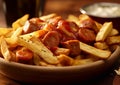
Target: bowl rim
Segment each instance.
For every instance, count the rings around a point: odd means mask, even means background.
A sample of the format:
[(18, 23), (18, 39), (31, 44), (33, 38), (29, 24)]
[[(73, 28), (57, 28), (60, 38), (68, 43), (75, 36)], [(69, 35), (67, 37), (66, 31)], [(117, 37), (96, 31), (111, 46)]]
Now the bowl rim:
[(100, 5), (101, 3), (102, 5), (106, 4), (110, 5), (108, 4), (116, 5), (120, 6), (120, 4), (115, 2), (92, 2), (94, 3), (87, 4), (83, 6), (79, 9), (80, 11), (80, 13), (89, 15), (90, 16), (102, 18), (120, 18), (120, 16), (110, 16), (112, 17), (108, 16), (110, 17), (99, 16), (88, 13), (85, 9), (85, 8), (96, 4)]
[(46, 67), (42, 66), (32, 65), (24, 64), (16, 62), (12, 62), (4, 60), (1, 56), (0, 59), (0, 63), (10, 66), (16, 67), (17, 66), (21, 68), (33, 70), (44, 70), (49, 71), (47, 70), (54, 71), (65, 71), (63, 70), (69, 71), (71, 69), (77, 70), (83, 68), (91, 67), (103, 64), (110, 64), (109, 61), (113, 62), (119, 58), (118, 56), (120, 55), (120, 46), (117, 46), (116, 50), (115, 50), (107, 60), (100, 60), (93, 62), (89, 64), (78, 65), (74, 66), (69, 66), (57, 67), (53, 67), (49, 66), (51, 67)]

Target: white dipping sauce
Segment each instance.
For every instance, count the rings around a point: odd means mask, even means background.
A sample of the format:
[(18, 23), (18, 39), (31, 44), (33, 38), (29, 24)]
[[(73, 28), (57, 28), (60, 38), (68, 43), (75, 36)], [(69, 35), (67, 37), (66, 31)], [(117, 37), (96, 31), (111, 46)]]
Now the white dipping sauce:
[(95, 4), (89, 5), (84, 8), (82, 9), (84, 10), (80, 10), (84, 13), (88, 13), (87, 14), (101, 17), (120, 17), (120, 4), (114, 3), (99, 3)]

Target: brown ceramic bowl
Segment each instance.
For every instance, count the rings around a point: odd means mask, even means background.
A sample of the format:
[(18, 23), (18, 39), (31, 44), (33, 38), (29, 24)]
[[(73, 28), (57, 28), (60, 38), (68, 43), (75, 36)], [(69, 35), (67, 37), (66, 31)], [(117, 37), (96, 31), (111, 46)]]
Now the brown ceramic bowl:
[(113, 23), (114, 28), (118, 29), (120, 33), (120, 23), (119, 25), (120, 21), (120, 4), (118, 3), (103, 2), (98, 2), (100, 3), (94, 3), (86, 5), (80, 8), (80, 12), (83, 14), (87, 14), (88, 15), (96, 21), (98, 21), (98, 22), (103, 24), (104, 22), (108, 22), (112, 21)]
[(101, 60), (94, 62), (90, 64), (76, 66), (60, 67), (45, 67), (29, 65), (23, 64), (12, 62), (5, 61), (3, 58), (0, 58), (0, 72), (4, 75), (12, 79), (22, 82), (37, 84), (54, 83), (60, 84), (61, 82), (61, 84), (75, 82), (79, 82), (79, 83), (83, 81), (91, 79), (103, 74), (104, 73), (110, 70), (111, 66), (112, 68), (114, 64), (119, 57), (120, 53), (120, 47), (118, 46), (117, 48), (107, 60)]

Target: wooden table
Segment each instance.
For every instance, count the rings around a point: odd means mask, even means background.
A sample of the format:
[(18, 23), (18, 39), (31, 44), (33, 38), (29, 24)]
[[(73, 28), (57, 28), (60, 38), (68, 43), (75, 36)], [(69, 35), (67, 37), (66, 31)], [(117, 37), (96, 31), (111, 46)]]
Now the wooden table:
[[(104, 1), (105, 3), (105, 1), (108, 2), (115, 2), (120, 3), (120, 0), (46, 0), (45, 9), (44, 7), (44, 12), (43, 14), (45, 15), (50, 13), (54, 13), (53, 12), (58, 14), (66, 18), (68, 14), (80, 15), (79, 8), (87, 4)], [(115, 72), (114, 73), (114, 69), (118, 69), (119, 65), (120, 67), (120, 62), (116, 62), (115, 67), (109, 71), (106, 75), (102, 75), (102, 76), (91, 81), (88, 81), (88, 83), (78, 84), (79, 85), (119, 85), (120, 83), (120, 76), (117, 76)], [(27, 85), (24, 83), (20, 83), (22, 82), (15, 81), (4, 76), (5, 75), (0, 74), (0, 85)], [(4, 13), (3, 15), (3, 11), (4, 10), (0, 9), (0, 27), (6, 27), (6, 23)], [(2, 7), (1, 0), (0, 1), (0, 5), (1, 3), (0, 7), (1, 5)], [(75, 83), (73, 84), (71, 85), (73, 85), (77, 84)]]

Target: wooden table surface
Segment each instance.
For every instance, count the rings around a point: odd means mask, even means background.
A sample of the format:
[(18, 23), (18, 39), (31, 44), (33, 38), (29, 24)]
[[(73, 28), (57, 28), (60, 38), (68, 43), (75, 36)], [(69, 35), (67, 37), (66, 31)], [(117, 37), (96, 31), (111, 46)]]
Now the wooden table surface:
[[(102, 1), (106, 2), (104, 1), (109, 2), (115, 2), (120, 3), (120, 0), (46, 0), (45, 9), (44, 7), (44, 12), (43, 14), (45, 15), (51, 13), (56, 13), (66, 18), (68, 14), (80, 15), (79, 8), (87, 4), (98, 2), (104, 2)], [(95, 79), (95, 80), (87, 82), (89, 83), (85, 84), (87, 83), (81, 84), (78, 85), (87, 85), (87, 84), (90, 85), (120, 85), (120, 76), (117, 76), (115, 72), (114, 73), (114, 69), (118, 69), (119, 65), (120, 67), (120, 62), (116, 62), (115, 67), (109, 72), (105, 75), (103, 75), (100, 77)], [(17, 81), (15, 81), (4, 76), (5, 75), (0, 74), (0, 85), (26, 85), (25, 83), (21, 83)], [(3, 9), (0, 9), (0, 27), (5, 27), (6, 25), (5, 17), (2, 10)], [(1, 6), (2, 6), (1, 1), (1, 0), (0, 1), (0, 6)], [(31, 84), (26, 84), (29, 85)], [(0, 8), (1, 8), (3, 7), (1, 7)]]

